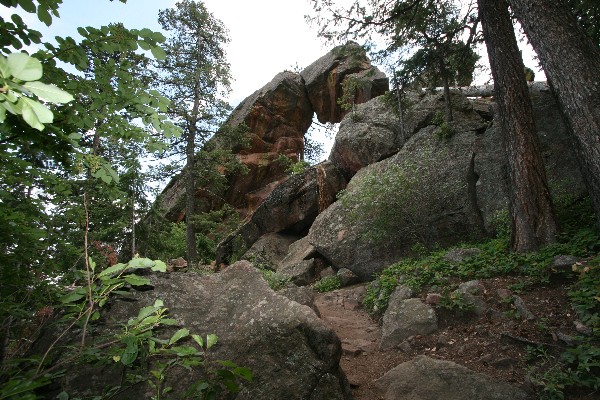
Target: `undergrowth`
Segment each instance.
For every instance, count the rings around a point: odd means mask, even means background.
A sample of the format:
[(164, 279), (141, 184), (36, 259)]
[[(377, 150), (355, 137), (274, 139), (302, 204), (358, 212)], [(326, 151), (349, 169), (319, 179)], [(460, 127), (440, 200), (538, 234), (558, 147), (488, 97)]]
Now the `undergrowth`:
[(565, 393), (574, 390), (584, 390), (593, 396), (600, 393), (600, 236), (590, 204), (587, 200), (572, 203), (557, 210), (562, 232), (557, 243), (547, 246), (539, 251), (525, 254), (516, 254), (509, 251), (509, 238), (505, 229), (502, 236), (481, 243), (464, 245), (460, 248), (478, 248), (481, 252), (461, 262), (451, 262), (444, 258), (447, 250), (434, 252), (420, 258), (405, 259), (383, 270), (369, 286), (363, 302), (366, 308), (372, 315), (381, 316), (386, 310), (390, 296), (400, 283), (418, 293), (431, 287), (447, 287), (450, 281), (480, 279), (504, 276), (526, 276), (530, 282), (546, 283), (553, 272), (551, 266), (556, 255), (571, 255), (587, 260), (572, 267), (578, 278), (571, 286), (568, 292), (572, 307), (581, 321), (590, 329), (590, 333), (576, 338), (575, 344), (558, 356), (553, 356), (543, 349), (530, 349), (527, 358), (537, 360), (536, 368), (531, 369), (529, 378), (539, 390), (539, 398), (544, 400), (565, 399)]

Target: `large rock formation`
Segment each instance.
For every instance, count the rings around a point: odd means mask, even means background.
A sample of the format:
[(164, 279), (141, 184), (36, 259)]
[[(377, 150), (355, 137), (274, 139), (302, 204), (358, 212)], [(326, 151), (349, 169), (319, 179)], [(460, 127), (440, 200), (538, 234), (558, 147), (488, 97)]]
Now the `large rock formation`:
[[(363, 168), (352, 178), (343, 197), (317, 217), (308, 235), (310, 243), (336, 268), (348, 268), (364, 280), (369, 279), (386, 266), (412, 254), (411, 249), (415, 244), (431, 247), (452, 245), (462, 241), (476, 240), (492, 232), (498, 211), (507, 208), (506, 164), (499, 125), (487, 119), (492, 115), (488, 111), (473, 107), (473, 103), (460, 95), (455, 96), (455, 121), (449, 125), (453, 133), (449, 139), (441, 136), (443, 127), (431, 124), (436, 111), (442, 112), (443, 102), (440, 95), (427, 95), (423, 94), (407, 113), (405, 131), (410, 137), (396, 155)], [(538, 123), (542, 151), (546, 161), (551, 192), (556, 196), (578, 198), (586, 193), (576, 160), (569, 143), (569, 137), (553, 97), (548, 91), (538, 90), (531, 94)], [(360, 125), (380, 120), (381, 113), (365, 104), (358, 118)], [(345, 146), (346, 159), (360, 158), (361, 146)], [(355, 133), (360, 137), (365, 129), (359, 127)], [(345, 124), (352, 124), (347, 115)]]
[[(338, 366), (341, 355), (341, 344), (335, 333), (318, 318), (314, 311), (272, 291), (257, 270), (249, 262), (238, 262), (220, 273), (205, 277), (192, 273), (175, 273), (153, 279), (153, 289), (135, 294), (134, 301), (118, 302), (113, 305), (106, 324), (109, 329), (113, 322), (124, 321), (136, 316), (141, 307), (153, 304), (156, 299), (163, 299), (171, 317), (194, 333), (202, 334), (213, 333), (219, 336), (219, 343), (209, 350), (211, 360), (232, 360), (237, 364), (251, 369), (254, 381), (244, 384), (240, 392), (228, 398), (253, 400), (292, 399), (304, 400), (313, 399), (326, 399), (341, 400), (350, 399), (349, 388), (345, 376)], [(114, 363), (112, 367), (94, 371), (73, 368), (65, 374), (64, 388), (71, 396), (98, 394), (109, 385), (113, 385), (119, 381), (119, 368), (120, 363)], [(178, 399), (195, 372), (181, 369), (173, 372), (165, 384), (174, 387)], [(140, 384), (119, 393), (118, 399), (132, 398), (141, 399), (150, 397), (144, 384)]]
[(346, 186), (346, 181), (332, 163), (324, 162), (308, 169), (302, 173), (294, 175), (275, 188), (271, 194), (252, 214), (244, 224), (221, 243), (217, 251), (217, 263), (227, 263), (243, 254), (264, 234), (286, 231), (293, 233), (305, 235), (317, 216), (321, 212), (334, 202), (336, 194)]
[[(246, 137), (250, 147), (235, 146), (231, 149), (249, 173), (230, 176), (228, 188), (216, 206), (221, 205), (223, 201), (235, 207), (243, 219), (258, 207), (277, 185), (286, 179), (285, 165), (277, 160), (281, 154), (297, 161), (302, 157), (304, 150), (304, 135), (310, 126), (315, 112), (321, 122), (339, 122), (345, 112), (337, 101), (344, 94), (343, 83), (347, 78), (357, 82), (349, 101), (358, 104), (384, 93), (388, 88), (388, 81), (384, 74), (371, 64), (362, 47), (352, 42), (347, 45), (337, 47), (312, 64), (299, 74), (287, 71), (278, 74), (273, 80), (240, 103), (228, 118), (226, 125), (236, 127), (243, 123), (248, 129)], [(184, 186), (180, 177), (176, 177), (168, 184), (161, 197), (162, 206), (170, 219), (183, 219), (183, 208)], [(230, 149), (217, 134), (213, 142)], [(199, 188), (196, 194), (200, 197), (205, 196), (205, 192)]]
[(309, 98), (318, 119), (322, 123), (329, 122), (336, 123), (341, 121), (346, 112), (339, 104), (339, 100), (344, 94), (344, 83), (352, 80), (356, 89), (353, 94), (348, 92), (347, 96), (350, 103), (359, 104), (381, 95), (388, 90), (389, 83), (387, 77), (377, 68), (372, 66), (362, 47), (354, 42), (350, 42), (343, 46), (338, 46), (303, 70), (301, 74), (305, 82)]

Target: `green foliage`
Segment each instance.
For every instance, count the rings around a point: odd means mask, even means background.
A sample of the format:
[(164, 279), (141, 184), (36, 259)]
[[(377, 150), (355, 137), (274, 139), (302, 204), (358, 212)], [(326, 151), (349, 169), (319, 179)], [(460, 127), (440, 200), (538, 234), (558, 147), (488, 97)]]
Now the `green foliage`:
[(353, 122), (360, 122), (353, 118), (360, 118), (356, 116), (355, 109), (355, 99), (358, 94), (368, 83), (368, 79), (374, 74), (374, 70), (362, 77), (349, 76), (345, 78), (342, 84), (342, 95), (337, 100), (337, 104), (340, 105), (341, 109), (346, 111), (351, 110), (352, 114)]
[(336, 275), (331, 276), (327, 276), (322, 278), (311, 286), (317, 291), (323, 293), (332, 291), (341, 288), (342, 284), (340, 277)]
[(279, 163), (285, 168), (285, 172), (290, 175), (294, 175), (303, 173), (309, 166), (310, 168), (310, 163), (303, 160), (298, 160), (300, 161), (295, 162), (289, 157), (283, 154), (279, 154), (276, 160)]
[(44, 124), (52, 123), (54, 117), (52, 111), (39, 100), (49, 103), (68, 103), (73, 100), (73, 96), (54, 85), (42, 83), (38, 80), (42, 77), (43, 69), (40, 61), (24, 53), (12, 53), (5, 57), (0, 54), (0, 124), (5, 121), (7, 111), (15, 115), (21, 115), (25, 122), (32, 127), (40, 131), (44, 129)]
[(442, 294), (438, 307), (454, 312), (458, 312), (460, 314), (466, 314), (472, 312), (474, 308), (474, 304), (465, 299), (465, 295), (462, 292), (445, 290)]
[(436, 136), (441, 140), (447, 140), (454, 136), (455, 132), (454, 130), (446, 120), (443, 113), (439, 111), (437, 111), (434, 116), (431, 123), (439, 128), (436, 132)]
[[(483, 279), (498, 276), (512, 275), (527, 276), (538, 282), (546, 282), (550, 272), (549, 268), (555, 256), (567, 254), (579, 257), (587, 257), (598, 252), (600, 248), (600, 234), (594, 224), (596, 220), (584, 218), (592, 211), (588, 202), (580, 202), (569, 208), (568, 215), (561, 210), (558, 214), (569, 218), (561, 221), (564, 230), (558, 243), (546, 247), (535, 253), (517, 254), (508, 251), (508, 235), (477, 244), (464, 245), (466, 248), (477, 247), (482, 251), (458, 264), (443, 259), (447, 249), (414, 259), (405, 259), (386, 268), (370, 285), (364, 300), (365, 307), (373, 314), (381, 314), (386, 310), (390, 295), (401, 282), (416, 292), (431, 286), (445, 286), (450, 278), (457, 278), (461, 280)], [(597, 313), (597, 304), (593, 297), (596, 276), (594, 272), (583, 282), (592, 281), (583, 292), (575, 291), (581, 299), (586, 298), (579, 307), (574, 300), (574, 308), (590, 308), (593, 313)], [(578, 226), (571, 221), (587, 220), (587, 224)], [(593, 261), (589, 270), (596, 271)]]
[[(126, 374), (135, 378), (128, 384), (134, 385), (145, 381), (153, 390), (155, 399), (164, 398), (173, 388), (165, 385), (171, 369), (178, 367), (203, 371), (201, 379), (191, 385), (186, 393), (202, 399), (214, 398), (222, 390), (237, 392), (239, 378), (250, 382), (253, 376), (248, 369), (227, 361), (207, 362), (205, 354), (219, 339), (214, 334), (207, 335), (206, 340), (184, 328), (180, 328), (166, 338), (158, 334), (177, 325), (177, 321), (168, 317), (168, 311), (161, 300), (156, 300), (153, 305), (141, 308), (136, 317), (128, 320), (121, 330), (101, 343), (87, 344), (85, 338), (93, 323), (101, 319), (101, 312), (114, 295), (128, 296), (130, 288), (151, 284), (149, 279), (136, 273), (142, 269), (166, 273), (166, 266), (162, 261), (143, 258), (135, 258), (126, 263), (116, 264), (100, 271), (96, 271), (96, 264), (91, 258), (88, 262), (89, 274), (88, 286), (76, 286), (58, 298), (64, 311), (62, 319), (65, 330), (59, 337), (64, 336), (74, 326), (79, 326), (83, 333), (81, 349), (74, 348), (69, 344), (59, 349), (53, 343), (41, 360), (13, 360), (8, 365), (13, 368), (0, 370), (0, 394), (4, 399), (18, 394), (24, 398), (38, 398), (32, 393), (35, 389), (47, 385), (58, 376), (55, 371), (73, 363), (119, 363), (130, 370)], [(83, 283), (88, 272), (80, 271)], [(55, 354), (60, 361), (52, 361), (50, 356)], [(148, 364), (152, 368), (148, 371), (144, 370)]]
[(414, 238), (414, 242), (428, 243), (427, 237), (416, 235), (415, 232), (425, 232), (427, 229), (421, 229), (427, 222), (422, 219), (422, 209), (435, 210), (435, 204), (444, 203), (444, 198), (449, 200), (458, 189), (452, 179), (440, 179), (439, 175), (448, 173), (437, 159), (446, 157), (447, 149), (436, 145), (422, 147), (418, 157), (410, 160), (405, 158), (398, 164), (391, 165), (383, 171), (372, 170), (363, 176), (359, 182), (360, 190), (345, 191), (339, 197), (342, 206), (350, 216), (351, 220), (359, 224), (367, 224), (372, 227), (362, 238), (378, 245), (383, 240), (390, 240), (401, 235)]
[(291, 281), (290, 279), (275, 271), (259, 266), (258, 267), (259, 271), (260, 271), (263, 277), (267, 282), (270, 288), (277, 291), (286, 287)]

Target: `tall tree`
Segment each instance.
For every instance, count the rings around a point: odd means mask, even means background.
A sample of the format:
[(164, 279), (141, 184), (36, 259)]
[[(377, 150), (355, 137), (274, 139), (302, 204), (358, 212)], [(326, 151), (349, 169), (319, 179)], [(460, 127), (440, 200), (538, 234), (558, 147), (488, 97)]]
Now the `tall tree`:
[(196, 153), (199, 145), (205, 144), (214, 132), (214, 127), (225, 115), (229, 108), (223, 97), (229, 92), (230, 82), (229, 65), (226, 60), (224, 46), (229, 41), (227, 31), (223, 24), (210, 13), (201, 1), (184, 0), (177, 3), (172, 9), (163, 10), (158, 14), (161, 27), (169, 33), (165, 48), (167, 55), (166, 60), (159, 65), (162, 87), (166, 96), (172, 100), (169, 113), (178, 126), (182, 128), (185, 141), (185, 154), (186, 158), (184, 171), (185, 177), (186, 259), (191, 263), (195, 263), (197, 259), (196, 230), (194, 224), (194, 216), (196, 212)]
[(524, 74), (524, 66), (516, 39), (506, 0), (478, 0), (479, 12), (494, 82), (494, 90), (498, 105), (501, 124), (505, 133), (504, 144), (509, 167), (510, 185), (509, 207), (512, 227), (511, 244), (512, 249), (518, 252), (533, 251), (556, 240), (557, 229), (543, 161), (539, 148), (532, 106)]
[(511, 0), (511, 6), (538, 56), (542, 66), (557, 97), (560, 105), (570, 125), (581, 166), (597, 217), (600, 222), (600, 47), (589, 36), (566, 6), (562, 2), (553, 0)]

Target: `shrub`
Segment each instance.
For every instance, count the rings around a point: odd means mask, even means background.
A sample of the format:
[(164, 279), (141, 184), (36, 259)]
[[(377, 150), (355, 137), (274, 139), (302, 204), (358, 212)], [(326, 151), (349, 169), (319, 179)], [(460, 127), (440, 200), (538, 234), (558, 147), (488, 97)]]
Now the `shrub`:
[(313, 284), (312, 287), (319, 292), (323, 293), (324, 292), (329, 292), (341, 288), (342, 284), (341, 285), (341, 280), (338, 276), (330, 276), (324, 277), (318, 281)]

